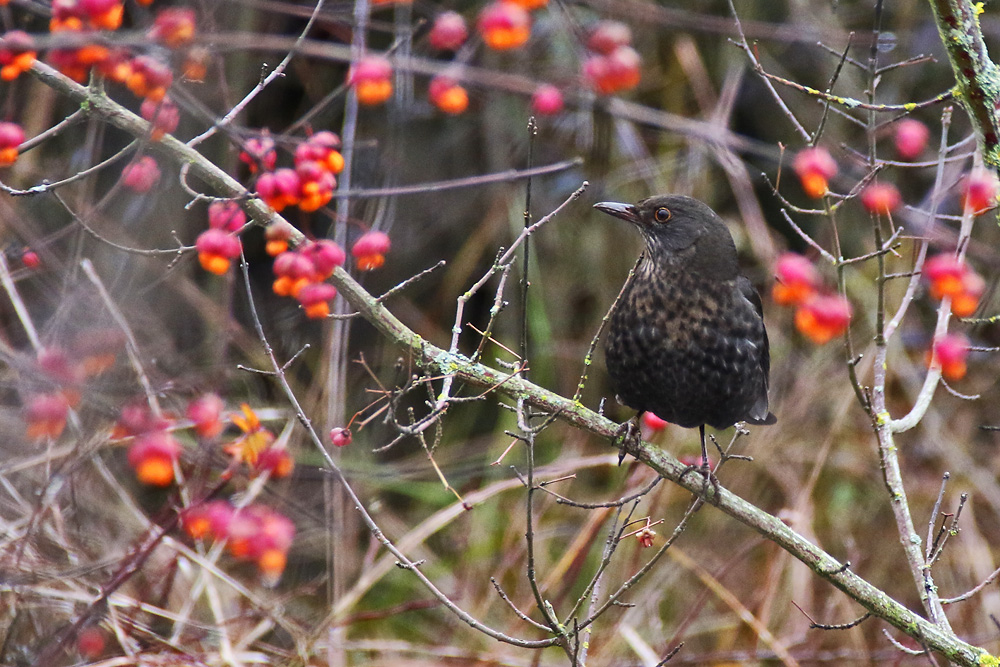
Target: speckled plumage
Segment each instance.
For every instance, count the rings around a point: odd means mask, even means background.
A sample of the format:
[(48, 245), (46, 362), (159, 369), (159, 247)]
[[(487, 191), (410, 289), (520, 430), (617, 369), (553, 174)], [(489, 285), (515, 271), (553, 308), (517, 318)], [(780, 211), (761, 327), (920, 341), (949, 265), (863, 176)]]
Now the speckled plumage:
[[(611, 318), (605, 345), (607, 367), (614, 390), (623, 403), (641, 412), (650, 411), (668, 422), (687, 427), (710, 425), (721, 430), (740, 421), (762, 424), (776, 421), (768, 410), (769, 349), (759, 295), (738, 269), (736, 248), (724, 223), (706, 204), (688, 197), (667, 195), (649, 198), (634, 205), (601, 203), (594, 207), (634, 224), (643, 234), (646, 242), (644, 257)], [(659, 222), (657, 216), (670, 218)]]

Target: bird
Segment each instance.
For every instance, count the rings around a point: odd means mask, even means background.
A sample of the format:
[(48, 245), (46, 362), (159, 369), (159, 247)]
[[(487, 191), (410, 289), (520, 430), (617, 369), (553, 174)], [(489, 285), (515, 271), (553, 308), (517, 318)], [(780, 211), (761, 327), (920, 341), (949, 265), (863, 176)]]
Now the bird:
[[(711, 470), (705, 439), (705, 425), (721, 430), (740, 422), (765, 425), (777, 422), (768, 405), (770, 354), (760, 295), (739, 269), (735, 244), (726, 224), (708, 205), (691, 197), (670, 194), (650, 197), (636, 203), (598, 202), (594, 208), (627, 222), (640, 231), (646, 247), (612, 312), (605, 341), (605, 361), (612, 388), (622, 404), (638, 411), (635, 417), (622, 425), (619, 436), (637, 438), (638, 419), (646, 410), (666, 421), (687, 428), (699, 427), (702, 453), (701, 474), (717, 488), (718, 484)], [(621, 461), (628, 443), (623, 441)]]

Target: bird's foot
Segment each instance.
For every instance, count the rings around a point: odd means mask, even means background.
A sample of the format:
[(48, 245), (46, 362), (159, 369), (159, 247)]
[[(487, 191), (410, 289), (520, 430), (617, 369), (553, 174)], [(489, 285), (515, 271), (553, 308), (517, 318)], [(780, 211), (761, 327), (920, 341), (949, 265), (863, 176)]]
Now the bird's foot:
[(702, 500), (708, 502), (709, 498), (708, 489), (711, 484), (715, 497), (719, 497), (721, 488), (720, 483), (711, 466), (710, 460), (706, 457), (702, 461), (700, 465), (689, 464), (681, 473), (678, 478), (678, 482), (682, 482), (685, 476), (690, 473), (695, 472), (703, 477), (703, 483), (701, 496)]
[(620, 467), (627, 453), (633, 453), (638, 447), (641, 441), (641, 430), (639, 426), (639, 415), (638, 415), (620, 424), (616, 432), (613, 442), (620, 450), (618, 464)]

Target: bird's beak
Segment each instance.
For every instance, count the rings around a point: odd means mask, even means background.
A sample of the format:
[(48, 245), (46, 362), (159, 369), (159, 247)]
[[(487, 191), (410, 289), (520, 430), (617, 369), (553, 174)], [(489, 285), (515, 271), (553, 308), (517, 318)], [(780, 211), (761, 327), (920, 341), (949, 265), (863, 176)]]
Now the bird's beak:
[(639, 224), (640, 220), (635, 206), (629, 204), (613, 202), (601, 202), (594, 204), (594, 208), (613, 216), (624, 220), (634, 224)]

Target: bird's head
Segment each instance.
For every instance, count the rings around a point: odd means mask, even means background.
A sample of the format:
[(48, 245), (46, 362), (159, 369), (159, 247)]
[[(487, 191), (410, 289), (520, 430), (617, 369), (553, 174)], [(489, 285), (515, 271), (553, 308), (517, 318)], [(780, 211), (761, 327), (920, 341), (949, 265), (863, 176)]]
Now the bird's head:
[(738, 269), (735, 245), (726, 225), (710, 207), (697, 199), (680, 195), (659, 195), (642, 200), (635, 204), (611, 202), (600, 202), (593, 206), (598, 210), (631, 223), (639, 229), (645, 240), (649, 257), (654, 263), (666, 258), (684, 256), (690, 270), (724, 279), (735, 277)]

